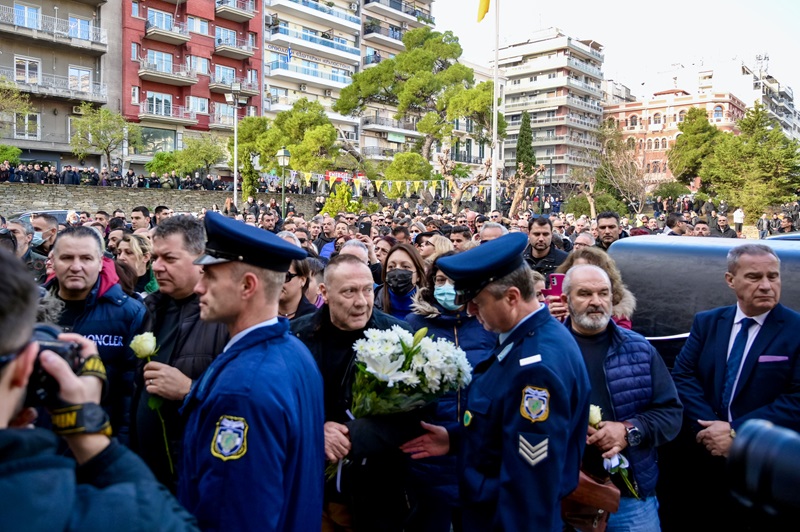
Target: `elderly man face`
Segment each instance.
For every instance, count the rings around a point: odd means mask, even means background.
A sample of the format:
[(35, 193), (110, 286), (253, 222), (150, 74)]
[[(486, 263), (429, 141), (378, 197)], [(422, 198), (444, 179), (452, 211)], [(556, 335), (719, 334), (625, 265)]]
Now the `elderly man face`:
[(334, 326), (341, 330), (352, 331), (364, 328), (371, 317), (374, 303), (373, 280), (371, 272), (366, 264), (343, 263), (325, 272), (325, 282), (320, 285), (320, 291), (329, 308), (331, 321)]

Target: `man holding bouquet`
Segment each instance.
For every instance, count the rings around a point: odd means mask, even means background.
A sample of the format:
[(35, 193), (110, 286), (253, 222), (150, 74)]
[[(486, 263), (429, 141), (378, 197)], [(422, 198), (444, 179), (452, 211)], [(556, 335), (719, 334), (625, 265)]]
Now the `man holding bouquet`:
[(560, 503), (577, 485), (588, 422), (590, 383), (578, 346), (566, 328), (554, 319), (536, 299), (532, 275), (522, 256), (528, 240), (524, 234), (508, 234), (469, 251), (438, 260), (441, 271), (454, 281), (458, 302), (468, 302), (468, 312), (478, 317), (486, 329), (499, 334), (499, 343), (489, 358), (474, 369), (474, 379), (468, 393), (467, 408), (459, 426), (442, 427), (424, 424), (429, 433), (403, 444), (402, 449), (416, 459), (459, 451), (462, 467), (460, 480), (464, 531), (507, 530), (561, 531)]

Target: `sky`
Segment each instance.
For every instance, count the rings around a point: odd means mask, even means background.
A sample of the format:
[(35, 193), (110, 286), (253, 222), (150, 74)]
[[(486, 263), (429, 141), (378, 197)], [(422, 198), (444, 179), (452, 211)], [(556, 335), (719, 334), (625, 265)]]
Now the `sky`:
[(782, 85), (787, 84), (794, 90), (796, 102), (800, 102), (800, 40), (797, 29), (800, 19), (800, 3), (796, 0), (664, 0), (657, 2), (574, 0), (539, 2), (528, 0), (491, 0), (491, 7), (483, 22), (477, 23), (478, 0), (434, 0), (433, 13), (438, 31), (451, 30), (458, 36), (464, 50), (463, 58), (486, 67), (494, 55), (495, 1), (500, 5), (500, 46), (526, 40), (533, 31), (556, 27), (575, 39), (592, 39), (604, 45), (604, 77), (625, 84), (638, 98), (671, 87), (657, 86), (658, 73), (668, 71), (675, 64), (690, 65), (719, 58), (723, 59), (738, 58), (753, 68), (757, 54), (769, 56), (768, 70)]

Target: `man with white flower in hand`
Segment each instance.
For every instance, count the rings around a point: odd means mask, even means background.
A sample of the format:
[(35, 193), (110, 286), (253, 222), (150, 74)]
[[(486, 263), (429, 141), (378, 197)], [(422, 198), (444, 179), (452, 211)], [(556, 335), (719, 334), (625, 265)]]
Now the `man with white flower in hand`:
[[(655, 490), (658, 477), (657, 447), (674, 439), (681, 429), (682, 409), (674, 383), (661, 357), (643, 336), (615, 325), (612, 319), (612, 287), (608, 275), (600, 268), (590, 265), (576, 265), (568, 271), (563, 282), (562, 302), (570, 309), (566, 324), (580, 348), (591, 382), (591, 404), (600, 410), (601, 420), (590, 419), (582, 468), (595, 477), (604, 478), (608, 470), (616, 472), (611, 477), (621, 494), (619, 510), (610, 516), (606, 531), (661, 531)], [(621, 471), (627, 463), (627, 472)]]

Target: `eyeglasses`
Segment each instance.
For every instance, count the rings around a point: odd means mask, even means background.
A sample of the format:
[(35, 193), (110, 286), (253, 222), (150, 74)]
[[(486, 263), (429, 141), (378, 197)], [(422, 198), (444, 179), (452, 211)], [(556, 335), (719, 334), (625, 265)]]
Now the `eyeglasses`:
[(291, 282), (294, 278), (299, 276), (300, 275), (296, 273), (292, 273), (287, 271), (285, 275), (285, 281), (283, 282), (287, 283)]
[(307, 239), (302, 238), (298, 238), (298, 241), (302, 244), (303, 244), (307, 243)]

